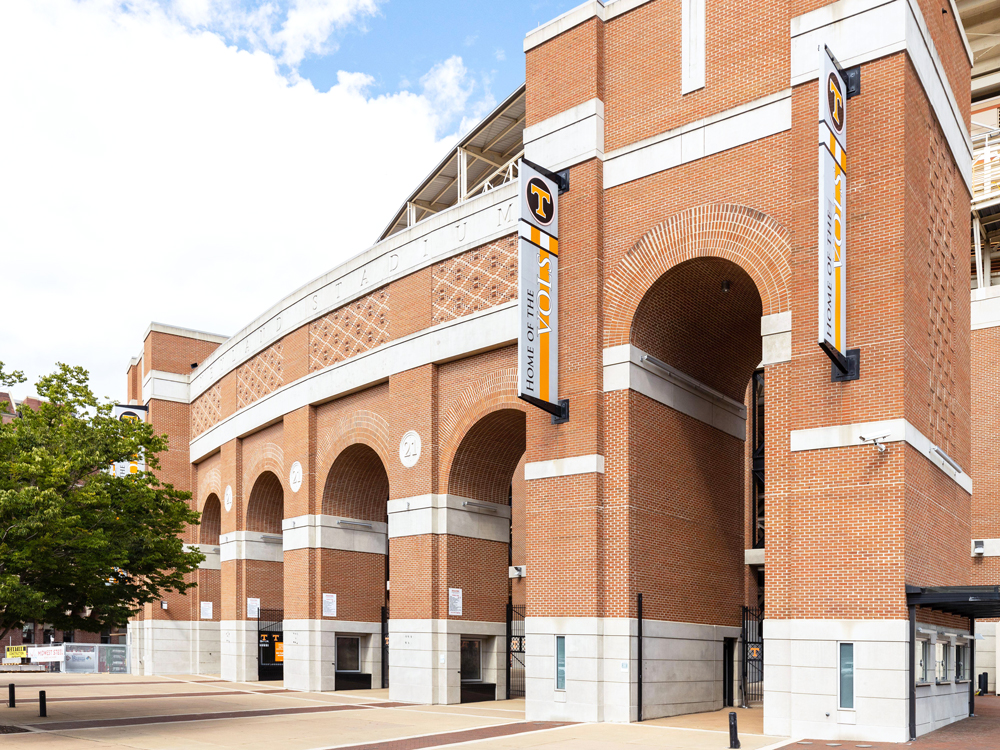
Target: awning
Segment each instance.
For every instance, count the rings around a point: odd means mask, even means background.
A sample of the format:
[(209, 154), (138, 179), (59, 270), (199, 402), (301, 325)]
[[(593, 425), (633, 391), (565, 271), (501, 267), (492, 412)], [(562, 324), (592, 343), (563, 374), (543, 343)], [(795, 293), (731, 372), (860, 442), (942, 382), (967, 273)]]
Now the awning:
[(906, 585), (907, 605), (931, 609), (972, 619), (1000, 618), (1000, 586), (963, 586), (921, 587)]

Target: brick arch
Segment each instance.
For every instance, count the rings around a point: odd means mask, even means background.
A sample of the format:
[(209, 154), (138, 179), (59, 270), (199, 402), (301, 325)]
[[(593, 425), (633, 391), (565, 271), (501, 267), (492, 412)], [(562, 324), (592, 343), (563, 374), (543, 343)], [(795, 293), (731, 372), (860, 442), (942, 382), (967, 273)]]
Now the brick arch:
[(719, 257), (737, 264), (753, 279), (761, 298), (764, 315), (789, 310), (790, 242), (788, 230), (762, 211), (736, 204), (708, 204), (680, 212), (648, 231), (619, 262), (605, 283), (605, 346), (628, 344), (634, 315), (643, 297), (663, 274), (687, 260), (704, 257)]
[(283, 518), (284, 511), (283, 507), (284, 491), (282, 484), (277, 475), (270, 471), (264, 471), (254, 482), (247, 505), (246, 530), (276, 534), (282, 534), (281, 522)]
[(261, 474), (266, 471), (273, 473), (284, 483), (284, 460), (282, 447), (272, 442), (267, 442), (246, 453), (243, 460), (244, 470), (244, 487), (253, 486)]
[(383, 460), (373, 448), (363, 443), (355, 443), (348, 446), (337, 456), (327, 476), (322, 497), (322, 513), (326, 515), (342, 516), (375, 522), (385, 522), (387, 515), (387, 503), (389, 496), (389, 479)]
[(317, 476), (328, 475), (336, 459), (351, 445), (362, 444), (372, 449), (379, 457), (384, 467), (389, 465), (393, 452), (389, 447), (392, 443), (389, 437), (390, 429), (387, 421), (378, 413), (368, 410), (359, 410), (340, 419), (335, 428), (320, 436), (317, 452)]
[(448, 493), (485, 502), (507, 504), (510, 485), (517, 466), (526, 449), (526, 414), (522, 408), (501, 408), (490, 412), (474, 423), (463, 437), (453, 457), (448, 476)]
[(207, 502), (207, 498), (213, 494), (220, 497), (223, 493), (222, 488), (220, 463), (217, 459), (211, 467), (202, 472), (200, 465), (198, 472), (198, 493), (199, 503), (201, 506), (200, 510), (204, 513), (204, 506)]
[(201, 519), (201, 524), (199, 528), (199, 544), (218, 545), (220, 541), (221, 523), (221, 506), (218, 494), (213, 492), (207, 497), (203, 507)]

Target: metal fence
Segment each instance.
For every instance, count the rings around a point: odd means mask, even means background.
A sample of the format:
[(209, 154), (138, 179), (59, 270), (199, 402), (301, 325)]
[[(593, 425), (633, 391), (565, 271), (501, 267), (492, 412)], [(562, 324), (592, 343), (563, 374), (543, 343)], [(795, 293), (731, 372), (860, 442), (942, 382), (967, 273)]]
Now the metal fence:
[(507, 698), (525, 697), (525, 606), (508, 603), (508, 631), (507, 635), (508, 651), (508, 665)]
[(64, 648), (64, 659), (61, 666), (66, 673), (97, 673), (128, 674), (130, 670), (130, 663), (127, 645), (113, 644), (87, 644), (65, 643)]

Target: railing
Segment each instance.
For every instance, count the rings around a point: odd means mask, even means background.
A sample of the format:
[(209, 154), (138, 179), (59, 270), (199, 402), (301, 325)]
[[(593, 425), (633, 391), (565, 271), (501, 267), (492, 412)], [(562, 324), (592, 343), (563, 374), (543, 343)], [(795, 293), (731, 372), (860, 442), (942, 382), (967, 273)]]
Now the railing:
[(994, 199), (1000, 199), (1000, 129), (973, 137), (973, 162), (972, 171), (973, 203), (979, 203)]
[(512, 157), (502, 166), (496, 169), (486, 177), (486, 179), (479, 182), (469, 190), (462, 200), (467, 200), (477, 194), (485, 194), (501, 186), (518, 178), (518, 161), (524, 154), (524, 150), (522, 149)]

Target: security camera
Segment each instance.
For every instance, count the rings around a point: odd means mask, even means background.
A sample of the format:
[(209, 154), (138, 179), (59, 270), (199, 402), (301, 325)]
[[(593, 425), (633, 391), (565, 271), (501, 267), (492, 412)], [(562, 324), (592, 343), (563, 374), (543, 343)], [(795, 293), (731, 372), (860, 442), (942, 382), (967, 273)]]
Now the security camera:
[(862, 442), (872, 442), (878, 450), (881, 453), (885, 452), (887, 448), (883, 441), (891, 434), (887, 429), (885, 432), (859, 435), (859, 437)]

